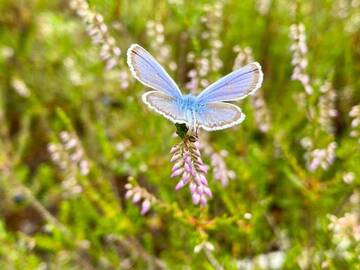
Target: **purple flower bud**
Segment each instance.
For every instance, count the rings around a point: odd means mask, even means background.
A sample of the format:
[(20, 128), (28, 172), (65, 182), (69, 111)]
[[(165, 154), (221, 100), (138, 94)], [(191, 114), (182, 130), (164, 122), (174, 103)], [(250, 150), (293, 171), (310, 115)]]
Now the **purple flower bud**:
[(204, 165), (200, 165), (198, 166), (200, 171), (204, 173), (207, 173), (208, 171), (208, 167)]
[(197, 189), (197, 193), (201, 196), (203, 195), (203, 186), (201, 185), (199, 185)]
[(231, 179), (235, 179), (236, 175), (234, 171), (230, 170), (229, 172), (228, 170), (228, 177)]
[(201, 196), (200, 201), (202, 206), (206, 206), (207, 202), (207, 200), (205, 196)]
[(212, 193), (210, 189), (211, 188), (209, 188), (205, 186), (203, 188), (204, 193), (209, 197), (211, 198), (212, 197)]
[(133, 195), (133, 190), (128, 190), (125, 194), (125, 198), (128, 199)]
[(171, 154), (173, 154), (178, 151), (179, 147), (177, 144), (176, 146), (172, 147), (170, 151)]
[(193, 165), (192, 167), (191, 165), (190, 170), (190, 174), (194, 177), (196, 177), (197, 173)]
[(200, 195), (196, 193), (195, 192), (192, 196), (193, 203), (196, 205), (200, 202)]
[(145, 215), (150, 209), (151, 205), (150, 201), (147, 199), (143, 201), (141, 208), (141, 215)]
[(208, 182), (206, 178), (205, 179), (205, 175), (200, 173), (199, 175), (200, 181), (200, 183), (207, 186), (208, 184)]
[(195, 179), (195, 180), (199, 186), (202, 185), (201, 179), (201, 175), (203, 174), (196, 173), (194, 177)]
[(117, 63), (116, 59), (115, 58), (111, 58), (107, 61), (106, 65), (106, 69), (109, 70), (113, 68)]
[(190, 164), (186, 162), (185, 164), (184, 162), (184, 168), (186, 172), (190, 173), (191, 171), (191, 165), (188, 165)]
[(200, 165), (204, 165), (204, 164), (203, 160), (199, 157), (198, 156), (197, 161), (199, 164)]
[(138, 192), (134, 194), (132, 201), (135, 203), (138, 203), (136, 202), (140, 201), (141, 197), (141, 193), (139, 192)]
[(132, 189), (132, 184), (128, 183), (126, 184), (125, 185), (125, 189), (130, 190), (128, 189)]
[(172, 171), (174, 171), (183, 166), (183, 161), (181, 160), (177, 162), (176, 162), (172, 168)]
[(176, 161), (180, 158), (180, 154), (179, 153), (175, 153), (170, 160), (170, 162), (172, 162)]
[(184, 173), (181, 180), (186, 184), (190, 178), (190, 175), (186, 172), (184, 172)]
[(178, 169), (172, 172), (172, 173), (170, 177), (173, 177), (171, 178), (178, 176), (184, 172), (184, 170), (185, 169), (181, 168), (179, 169)]
[(201, 154), (198, 148), (196, 148), (194, 152), (196, 156), (200, 157), (198, 158), (200, 159)]
[(185, 185), (184, 181), (180, 180), (177, 184), (175, 188), (177, 190), (178, 190), (184, 187)]
[(194, 194), (196, 191), (197, 186), (196, 185), (194, 182), (191, 182), (189, 186), (191, 194)]
[(191, 158), (188, 153), (184, 153), (183, 157), (185, 162), (186, 163), (191, 164)]

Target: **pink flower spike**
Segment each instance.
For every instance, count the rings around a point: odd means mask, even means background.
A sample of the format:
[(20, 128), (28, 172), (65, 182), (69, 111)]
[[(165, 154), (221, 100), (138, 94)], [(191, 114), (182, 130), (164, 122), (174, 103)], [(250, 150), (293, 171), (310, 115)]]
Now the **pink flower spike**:
[(150, 209), (151, 205), (150, 201), (146, 199), (146, 200), (143, 201), (141, 208), (141, 215), (145, 215)]
[(190, 140), (184, 140), (183, 142), (172, 148), (170, 152), (173, 153), (173, 158), (172, 156), (171, 161), (176, 163), (173, 165), (171, 177), (181, 176), (181, 180), (176, 184), (175, 189), (178, 190), (189, 184), (189, 187), (192, 198), (193, 203), (196, 205), (206, 205), (208, 199), (213, 195), (208, 187), (208, 182), (206, 176), (209, 167), (203, 162), (201, 158), (201, 154), (198, 148), (199, 144)]

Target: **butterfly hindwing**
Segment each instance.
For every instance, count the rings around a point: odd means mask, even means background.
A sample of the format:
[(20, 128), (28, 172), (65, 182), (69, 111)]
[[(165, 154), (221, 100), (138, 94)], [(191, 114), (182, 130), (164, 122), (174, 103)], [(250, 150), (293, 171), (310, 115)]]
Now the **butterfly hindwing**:
[(186, 120), (184, 111), (180, 110), (177, 105), (176, 103), (176, 99), (171, 97), (168, 95), (158, 91), (150, 91), (143, 94), (142, 98), (143, 102), (158, 113), (162, 115), (166, 118), (175, 123), (186, 123)]
[(155, 90), (157, 90), (170, 96), (174, 98), (178, 98), (182, 95), (177, 85), (160, 64), (143, 48), (139, 44), (134, 44), (127, 50), (127, 61), (131, 71), (134, 77), (142, 83), (147, 86)]
[(239, 107), (235, 105), (229, 103), (221, 102), (213, 102), (207, 104), (204, 110), (201, 111), (201, 113), (197, 113), (196, 118), (198, 125), (206, 130), (210, 131), (215, 130), (219, 130), (231, 127), (240, 123), (245, 119), (245, 115), (244, 115)]
[(254, 93), (261, 86), (263, 78), (263, 74), (260, 65), (256, 62), (247, 65), (225, 76), (209, 86), (198, 96), (198, 100), (203, 103), (223, 101), (228, 101), (239, 100), (244, 98), (250, 94)]

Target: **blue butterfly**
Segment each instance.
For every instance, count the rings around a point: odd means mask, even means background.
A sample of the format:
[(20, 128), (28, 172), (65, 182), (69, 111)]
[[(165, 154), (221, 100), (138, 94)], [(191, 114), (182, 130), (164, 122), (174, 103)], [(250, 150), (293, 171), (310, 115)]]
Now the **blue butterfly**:
[(260, 64), (255, 62), (249, 64), (227, 75), (209, 86), (197, 96), (191, 94), (183, 95), (177, 85), (164, 69), (154, 58), (154, 57), (138, 44), (132, 44), (127, 52), (127, 62), (134, 77), (144, 85), (154, 89), (143, 94), (142, 99), (145, 104), (174, 123), (184, 123), (190, 128), (195, 130), (199, 127), (208, 131), (219, 130), (231, 127), (240, 123), (246, 118), (239, 107), (233, 104), (223, 102), (230, 101), (240, 100), (257, 91), (261, 86), (263, 79), (263, 75)]

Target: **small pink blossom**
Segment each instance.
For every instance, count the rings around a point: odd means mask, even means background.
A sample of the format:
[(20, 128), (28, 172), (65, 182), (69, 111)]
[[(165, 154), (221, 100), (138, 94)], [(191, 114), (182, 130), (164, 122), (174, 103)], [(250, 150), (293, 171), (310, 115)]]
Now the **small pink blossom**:
[(135, 204), (139, 203), (141, 204), (141, 208), (140, 212), (142, 216), (149, 212), (150, 209), (152, 205), (156, 200), (156, 198), (145, 189), (139, 186), (135, 185), (131, 183), (127, 183), (125, 186), (126, 191), (125, 196), (126, 199), (130, 200)]
[(182, 175), (181, 179), (176, 185), (175, 189), (178, 190), (189, 184), (189, 187), (193, 202), (196, 205), (200, 203), (204, 206), (207, 204), (207, 200), (213, 196), (208, 186), (208, 182), (206, 178), (208, 167), (204, 163), (201, 158), (201, 154), (199, 150), (196, 141), (195, 143), (191, 141), (186, 137), (183, 142), (172, 148), (170, 152), (173, 156), (170, 160), (172, 162), (176, 162), (173, 167), (171, 177), (176, 177)]

